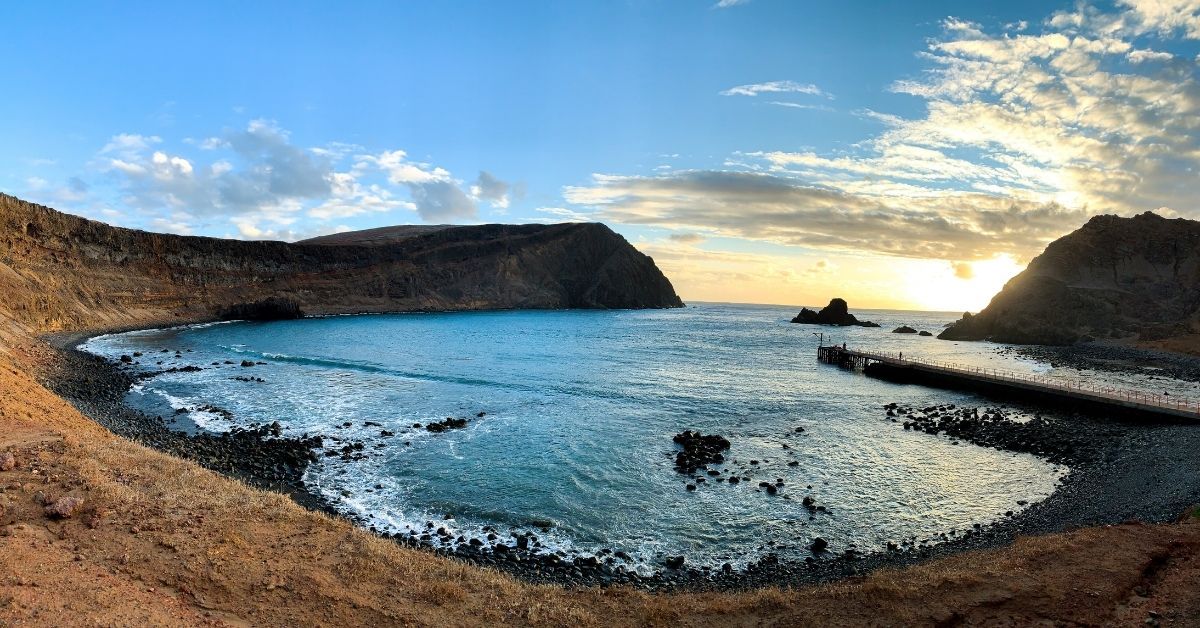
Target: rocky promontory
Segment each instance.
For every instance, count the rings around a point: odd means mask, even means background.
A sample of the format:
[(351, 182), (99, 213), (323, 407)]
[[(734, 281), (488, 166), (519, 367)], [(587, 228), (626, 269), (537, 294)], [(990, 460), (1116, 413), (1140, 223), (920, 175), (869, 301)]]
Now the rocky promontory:
[(231, 240), (152, 233), (106, 225), (0, 194), (0, 293), (5, 296), (0, 313), (32, 330), (51, 331), (234, 317), (285, 318), (308, 314), (447, 310), (591, 308), (662, 308), (683, 306), (670, 282), (649, 258), (603, 224), (492, 225), (389, 228), (300, 243)]
[(854, 315), (849, 313), (847, 302), (841, 298), (833, 298), (828, 305), (818, 312), (806, 307), (795, 317), (789, 322), (803, 324), (814, 324), (840, 326), (880, 327), (876, 323), (869, 321), (859, 321)]
[(1166, 219), (1148, 211), (1131, 219), (1110, 215), (1092, 217), (1082, 228), (1051, 243), (1025, 270), (1009, 281), (984, 310), (974, 316), (968, 313), (937, 337), (952, 340), (990, 340), (1009, 343), (1061, 345), (1096, 339), (1132, 339), (1150, 341), (1193, 336), (1200, 313), (1200, 222), (1183, 219)]

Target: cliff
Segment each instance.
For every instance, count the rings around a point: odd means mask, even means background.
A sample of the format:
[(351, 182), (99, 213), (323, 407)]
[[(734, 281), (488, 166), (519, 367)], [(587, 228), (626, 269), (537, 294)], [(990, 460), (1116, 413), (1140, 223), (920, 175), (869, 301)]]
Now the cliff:
[(683, 306), (670, 283), (652, 261), (603, 224), (494, 225), (430, 228), (397, 228), (393, 237), (381, 237), (378, 230), (304, 243), (229, 240), (160, 234), (113, 227), (0, 194), (0, 314), (35, 331), (90, 329), (151, 322), (210, 319), (248, 303), (273, 299), (291, 302), (308, 314), (396, 311), (527, 308), (655, 308)]
[(1068, 344), (1093, 338), (1135, 338), (1146, 341), (1192, 334), (1200, 312), (1200, 222), (1182, 219), (1166, 219), (1149, 212), (1128, 219), (1109, 215), (1094, 217), (1078, 230), (1051, 243), (1023, 272), (1010, 280), (979, 315), (967, 315), (940, 334), (939, 338), (955, 340), (981, 340), (1028, 344)]

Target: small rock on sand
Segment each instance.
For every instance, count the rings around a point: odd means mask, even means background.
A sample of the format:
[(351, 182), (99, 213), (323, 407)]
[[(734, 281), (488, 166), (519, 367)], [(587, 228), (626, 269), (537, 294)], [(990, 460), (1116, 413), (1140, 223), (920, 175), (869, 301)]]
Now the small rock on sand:
[(45, 506), (45, 511), (46, 515), (52, 518), (70, 518), (77, 512), (84, 502), (82, 498), (68, 496), (56, 500), (52, 503)]

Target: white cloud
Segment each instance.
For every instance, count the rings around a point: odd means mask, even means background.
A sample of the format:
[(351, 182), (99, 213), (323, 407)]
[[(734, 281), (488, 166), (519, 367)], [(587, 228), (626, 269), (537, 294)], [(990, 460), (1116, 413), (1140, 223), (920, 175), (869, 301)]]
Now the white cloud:
[(1128, 30), (1134, 34), (1154, 32), (1164, 36), (1180, 33), (1187, 39), (1200, 39), (1200, 0), (1119, 0), (1121, 5), (1128, 7), (1131, 13), (1127, 14)]
[(509, 205), (509, 200), (510, 185), (485, 171), (481, 171), (476, 181), (471, 187), (471, 195), (477, 199), (487, 201), (493, 208), (506, 209)]
[(395, 150), (373, 155), (357, 155), (354, 171), (361, 173), (373, 168), (383, 171), (391, 183), (407, 186), (414, 208), (422, 219), (428, 222), (439, 222), (475, 219), (478, 214), (476, 203), (460, 186), (447, 170), (425, 163), (408, 161), (406, 151)]
[(119, 134), (112, 137), (100, 150), (100, 154), (114, 154), (123, 155), (136, 154), (146, 150), (162, 141), (161, 137), (157, 136), (148, 136), (137, 134)]
[(756, 96), (763, 93), (794, 93), (823, 96), (829, 95), (817, 86), (812, 84), (804, 84), (789, 80), (784, 80), (753, 84), (741, 85), (719, 92), (723, 96)]
[(377, 155), (361, 155), (357, 157), (358, 161), (355, 168), (362, 169), (372, 166), (384, 171), (392, 183), (399, 184), (423, 184), (438, 181), (445, 181), (450, 179), (450, 173), (442, 168), (432, 167), (428, 164), (408, 161), (406, 152), (402, 150), (384, 151)]
[(720, 0), (714, 5), (714, 8), (722, 9), (747, 4), (752, 0)]
[(572, 209), (557, 207), (539, 207), (533, 211), (546, 215), (545, 219), (538, 222), (589, 222), (593, 220), (591, 216)]
[(428, 182), (410, 184), (411, 194), (418, 213), (425, 222), (442, 222), (477, 218), (478, 213), (476, 204), (455, 182), (447, 180), (435, 180)]
[(414, 211), (423, 220), (441, 222), (475, 219), (477, 198), (502, 208), (508, 204), (510, 186), (484, 172), (475, 185), (474, 199), (446, 169), (408, 159), (404, 150), (388, 150), (375, 154), (362, 154), (358, 145), (334, 142), (318, 148), (304, 148), (293, 143), (289, 133), (272, 120), (254, 119), (243, 129), (187, 144), (212, 155), (200, 160), (161, 147), (160, 137), (125, 134), (116, 136), (100, 150), (102, 167), (117, 179), (122, 201), (141, 215), (155, 228), (167, 228), (178, 233), (189, 232), (217, 217), (231, 221), (240, 237), (289, 239), (306, 233), (329, 232), (325, 222), (370, 213), (386, 213), (398, 210)]
[(1139, 63), (1157, 61), (1170, 61), (1174, 59), (1174, 55), (1168, 52), (1140, 49), (1136, 49), (1130, 51), (1127, 55), (1128, 60), (1132, 63)]

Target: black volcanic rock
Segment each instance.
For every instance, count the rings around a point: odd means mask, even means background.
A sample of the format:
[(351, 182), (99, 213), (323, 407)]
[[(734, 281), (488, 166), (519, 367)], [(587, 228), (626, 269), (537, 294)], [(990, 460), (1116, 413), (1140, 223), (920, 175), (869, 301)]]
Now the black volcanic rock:
[(952, 340), (991, 340), (1006, 343), (1064, 345), (1092, 338), (1127, 338), (1135, 336), (1142, 340), (1160, 339), (1192, 333), (1200, 311), (1200, 222), (1182, 219), (1165, 219), (1148, 211), (1131, 219), (1108, 215), (1092, 217), (1083, 227), (1051, 243), (1025, 270), (1009, 281), (984, 310), (973, 316), (966, 314), (937, 337)]
[(846, 326), (880, 327), (878, 324), (868, 321), (860, 321), (853, 315), (848, 312), (848, 303), (842, 298), (833, 298), (828, 305), (817, 312), (804, 307), (799, 314), (791, 320), (792, 323)]
[(232, 240), (151, 233), (106, 225), (0, 194), (0, 288), (2, 313), (33, 329), (54, 330), (86, 328), (99, 322), (209, 320), (217, 316), (274, 318), (299, 314), (505, 309), (617, 308), (667, 308), (683, 306), (669, 281), (651, 259), (603, 224), (591, 223), (540, 225), (489, 225), (392, 228), (307, 243)]
[(903, 325), (893, 330), (892, 333), (905, 334), (913, 334), (917, 333), (917, 330), (911, 327)]
[(686, 430), (673, 437), (673, 441), (681, 447), (682, 451), (677, 452), (675, 465), (677, 470), (682, 473), (691, 474), (709, 464), (718, 464), (724, 462), (723, 452), (729, 449), (731, 445), (727, 439), (719, 435), (704, 435), (697, 431)]

